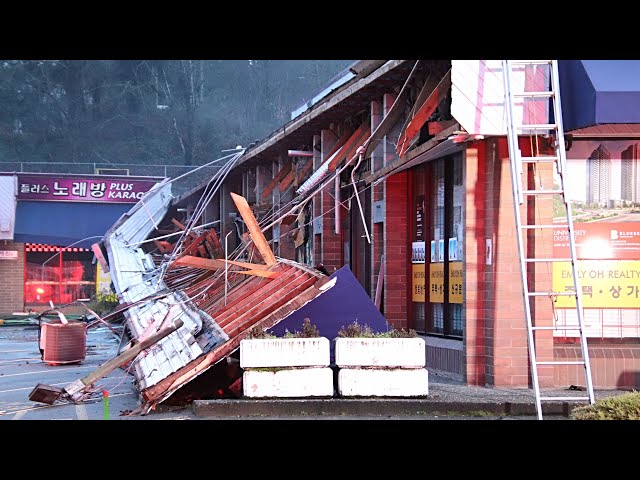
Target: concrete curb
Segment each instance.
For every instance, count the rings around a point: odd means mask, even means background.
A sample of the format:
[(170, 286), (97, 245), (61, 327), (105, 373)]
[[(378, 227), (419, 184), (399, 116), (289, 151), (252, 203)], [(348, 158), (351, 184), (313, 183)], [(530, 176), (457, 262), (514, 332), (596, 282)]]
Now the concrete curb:
[[(493, 402), (441, 402), (430, 399), (337, 399), (329, 398), (327, 399), (247, 399), (193, 400), (192, 409), (196, 416), (207, 417), (239, 418), (248, 417), (289, 417), (332, 416), (368, 417), (413, 416), (448, 415), (477, 416), (509, 416), (536, 416), (535, 403)], [(550, 402), (543, 405), (543, 415), (558, 415), (568, 417), (572, 409), (580, 404), (576, 402)]]

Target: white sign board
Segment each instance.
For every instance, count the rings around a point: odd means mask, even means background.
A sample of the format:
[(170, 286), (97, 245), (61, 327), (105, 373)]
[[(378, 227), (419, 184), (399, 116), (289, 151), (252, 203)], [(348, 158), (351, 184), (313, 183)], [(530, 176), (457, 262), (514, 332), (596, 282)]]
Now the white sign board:
[(18, 257), (18, 251), (14, 250), (0, 250), (0, 260), (13, 259), (17, 259)]
[[(504, 106), (504, 86), (502, 60), (452, 60), (452, 95), (451, 114), (469, 134), (492, 135), (507, 135), (506, 116)], [(536, 91), (549, 91), (549, 65), (512, 65), (511, 79), (513, 92)], [(516, 125), (529, 124), (544, 124), (549, 123), (548, 99), (544, 98), (531, 99), (515, 98), (514, 103), (514, 121)]]

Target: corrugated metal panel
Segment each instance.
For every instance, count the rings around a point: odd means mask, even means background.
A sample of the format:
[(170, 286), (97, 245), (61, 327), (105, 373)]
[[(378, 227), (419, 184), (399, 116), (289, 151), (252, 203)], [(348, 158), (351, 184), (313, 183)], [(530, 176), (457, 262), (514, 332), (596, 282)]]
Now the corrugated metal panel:
[(15, 218), (16, 208), (16, 188), (17, 176), (0, 176), (0, 240), (12, 240), (14, 237)]
[[(214, 345), (225, 342), (229, 338), (207, 314), (197, 309), (183, 292), (175, 291), (159, 300), (153, 300), (131, 308), (124, 313), (127, 323), (133, 335), (138, 338), (149, 328), (153, 330), (163, 321), (167, 324), (178, 318), (185, 322), (181, 328), (163, 339), (135, 360), (135, 373), (141, 388), (144, 389), (154, 385), (204, 353), (195, 338), (202, 330), (203, 322), (207, 323), (209, 336), (214, 338)], [(140, 202), (118, 221), (106, 235), (107, 252), (110, 264), (116, 266), (112, 270), (112, 277), (116, 291), (121, 297), (123, 302), (136, 302), (167, 289), (165, 282), (158, 282), (159, 277), (151, 257), (134, 244), (147, 238), (151, 232), (166, 214), (171, 198), (171, 184), (166, 184), (151, 191), (144, 199), (144, 206)]]

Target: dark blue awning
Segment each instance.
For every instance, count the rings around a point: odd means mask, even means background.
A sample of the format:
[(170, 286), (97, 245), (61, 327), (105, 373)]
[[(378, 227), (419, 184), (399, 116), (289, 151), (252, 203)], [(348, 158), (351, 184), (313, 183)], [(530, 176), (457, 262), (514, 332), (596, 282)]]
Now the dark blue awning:
[(640, 60), (559, 60), (558, 64), (564, 128), (566, 132), (580, 128), (606, 124), (619, 124), (640, 123)]
[(102, 236), (112, 226), (121, 215), (132, 208), (134, 204), (116, 203), (44, 202), (39, 201), (19, 201), (16, 210), (14, 241), (24, 243), (40, 243), (61, 246), (75, 246), (87, 248), (101, 238), (85, 238)]

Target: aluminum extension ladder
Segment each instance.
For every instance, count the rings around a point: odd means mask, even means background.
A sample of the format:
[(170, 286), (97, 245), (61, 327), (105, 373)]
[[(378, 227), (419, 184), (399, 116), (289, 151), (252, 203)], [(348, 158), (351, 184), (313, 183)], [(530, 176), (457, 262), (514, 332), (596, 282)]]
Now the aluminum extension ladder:
[[(594, 398), (587, 342), (584, 331), (582, 296), (576, 266), (576, 253), (571, 206), (565, 197), (564, 176), (566, 169), (566, 157), (559, 89), (558, 68), (556, 60), (502, 60), (507, 120), (508, 143), (511, 163), (511, 172), (518, 246), (527, 329), (532, 385), (535, 391), (536, 410), (538, 419), (542, 419), (542, 401), (587, 401), (593, 405)], [(584, 369), (587, 396), (565, 396), (561, 397), (541, 396), (538, 378), (538, 367), (544, 365), (582, 365)], [(535, 340), (535, 332), (542, 330), (577, 330), (579, 334), (582, 358), (574, 361), (538, 361), (536, 357)], [(538, 296), (551, 296), (569, 296), (575, 298), (575, 309), (578, 321), (578, 327), (535, 326), (532, 322), (530, 300)], [(565, 227), (568, 231), (570, 251), (570, 258), (529, 258), (524, 248), (523, 233), (531, 229), (552, 229)], [(551, 265), (555, 262), (570, 262), (574, 284), (572, 292), (549, 292), (535, 291), (534, 281), (530, 281), (527, 267), (532, 262), (546, 262)], [(520, 208), (526, 197), (540, 195), (560, 196), (566, 209), (566, 224), (562, 225), (555, 224), (547, 225), (522, 223)], [(553, 115), (555, 123), (535, 124), (516, 124), (514, 117), (514, 98), (550, 100), (553, 106)], [(516, 92), (512, 90), (512, 67), (525, 67), (534, 66), (549, 67), (550, 83), (549, 90), (525, 92)], [(528, 189), (522, 178), (523, 164), (554, 163), (560, 182), (559, 189)], [(540, 132), (546, 134), (551, 133), (555, 139), (555, 155), (523, 157), (519, 148), (518, 135), (528, 131)]]

